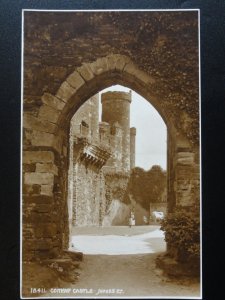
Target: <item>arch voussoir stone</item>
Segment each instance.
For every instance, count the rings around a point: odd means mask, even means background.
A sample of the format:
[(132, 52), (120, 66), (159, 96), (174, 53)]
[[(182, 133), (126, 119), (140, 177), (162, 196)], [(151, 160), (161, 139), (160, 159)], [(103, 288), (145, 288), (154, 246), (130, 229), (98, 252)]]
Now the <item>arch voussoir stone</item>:
[(62, 110), (64, 108), (65, 104), (66, 103), (62, 100), (64, 99), (60, 99), (53, 95), (49, 93), (44, 93), (41, 99), (43, 104), (45, 104), (57, 110)]
[(67, 81), (68, 80), (64, 81), (58, 90), (56, 94), (56, 97), (59, 98), (65, 102), (67, 102), (76, 91), (76, 89), (70, 85)]
[(130, 58), (126, 57), (128, 56), (123, 56), (119, 55), (118, 56), (116, 60), (116, 62), (115, 69), (117, 70), (124, 71), (125, 66), (130, 63)]
[(78, 90), (81, 86), (85, 84), (85, 82), (83, 78), (81, 76), (77, 71), (75, 71), (70, 75), (69, 76), (66, 80), (69, 84), (71, 86), (76, 90)]
[(128, 64), (130, 62), (130, 58), (124, 55), (116, 54), (112, 54), (107, 56), (108, 69), (112, 71), (114, 70), (123, 71), (124, 68), (126, 64)]
[(84, 63), (86, 64), (84, 64), (80, 67), (77, 68), (77, 72), (81, 75), (83, 79), (87, 82), (95, 77), (94, 76), (94, 75), (91, 69), (90, 64)]
[(107, 60), (104, 56), (103, 58), (100, 58), (90, 64), (90, 67), (94, 75), (99, 75), (108, 71), (108, 65)]

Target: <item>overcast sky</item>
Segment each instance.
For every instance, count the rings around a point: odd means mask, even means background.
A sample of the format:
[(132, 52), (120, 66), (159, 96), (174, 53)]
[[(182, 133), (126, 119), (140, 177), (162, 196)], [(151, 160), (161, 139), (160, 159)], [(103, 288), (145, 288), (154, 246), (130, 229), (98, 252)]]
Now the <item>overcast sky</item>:
[[(132, 90), (131, 116), (130, 120), (131, 122), (130, 127), (136, 127), (137, 131), (136, 138), (136, 166), (149, 170), (153, 165), (160, 165), (166, 171), (166, 164), (167, 142), (167, 131), (166, 126), (163, 120), (159, 114), (150, 103), (138, 94)], [(100, 94), (107, 91), (120, 91), (129, 92), (130, 89), (119, 85), (115, 85), (108, 88), (100, 92)], [(100, 116), (101, 114), (101, 108), (100, 110)]]

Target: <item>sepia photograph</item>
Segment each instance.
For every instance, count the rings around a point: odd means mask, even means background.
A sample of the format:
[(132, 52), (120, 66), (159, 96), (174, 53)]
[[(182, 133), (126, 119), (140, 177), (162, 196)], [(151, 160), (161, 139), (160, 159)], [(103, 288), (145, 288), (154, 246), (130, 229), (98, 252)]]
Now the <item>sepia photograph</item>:
[(23, 9), (22, 14), (22, 80), (21, 165), (20, 290), (22, 299), (44, 298), (75, 299), (121, 298), (202, 299), (201, 168), (201, 140), (200, 123), (201, 119), (200, 62), (200, 22), (198, 9), (155, 10), (37, 10)]

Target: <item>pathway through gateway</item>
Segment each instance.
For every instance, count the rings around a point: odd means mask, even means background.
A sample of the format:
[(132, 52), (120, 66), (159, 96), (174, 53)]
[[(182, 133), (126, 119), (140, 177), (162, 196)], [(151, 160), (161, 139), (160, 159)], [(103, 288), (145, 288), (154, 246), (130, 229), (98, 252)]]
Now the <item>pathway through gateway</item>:
[(149, 225), (147, 226), (132, 226), (131, 228), (128, 226), (95, 227), (74, 227), (72, 234), (72, 247), (70, 250), (80, 251), (85, 254), (94, 255), (100, 254), (105, 255), (121, 255), (138, 254), (151, 253), (162, 252), (166, 250), (166, 244), (164, 240), (164, 232), (160, 231), (160, 226)]
[(84, 261), (80, 264), (78, 281), (74, 284), (67, 283), (63, 285), (64, 290), (55, 289), (53, 294), (49, 291), (46, 297), (85, 298), (124, 298), (131, 297), (135, 298), (139, 297), (152, 298), (156, 297), (165, 298), (171, 297), (184, 298), (192, 297), (196, 298), (200, 296), (200, 291), (199, 282), (191, 280), (172, 280), (164, 276), (161, 270), (156, 268), (155, 259), (159, 254), (164, 252), (166, 248), (166, 244), (164, 241), (164, 235), (159, 226), (137, 226), (130, 228), (126, 226), (98, 227), (91, 227), (87, 228), (83, 227), (73, 229), (72, 234), (72, 239), (74, 246), (71, 250), (84, 252)]

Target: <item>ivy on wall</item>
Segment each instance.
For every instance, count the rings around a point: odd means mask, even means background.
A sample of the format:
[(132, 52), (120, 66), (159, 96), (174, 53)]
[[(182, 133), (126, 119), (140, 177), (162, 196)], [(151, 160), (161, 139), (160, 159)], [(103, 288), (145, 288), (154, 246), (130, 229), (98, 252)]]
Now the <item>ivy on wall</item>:
[(200, 255), (200, 228), (199, 207), (197, 206), (189, 209), (178, 207), (176, 209), (173, 213), (169, 213), (166, 218), (162, 221), (161, 226), (161, 230), (165, 231), (165, 240), (168, 244), (168, 246), (169, 253), (172, 247), (174, 256), (174, 249), (175, 249), (176, 255), (177, 260), (181, 262), (195, 261), (199, 261)]

